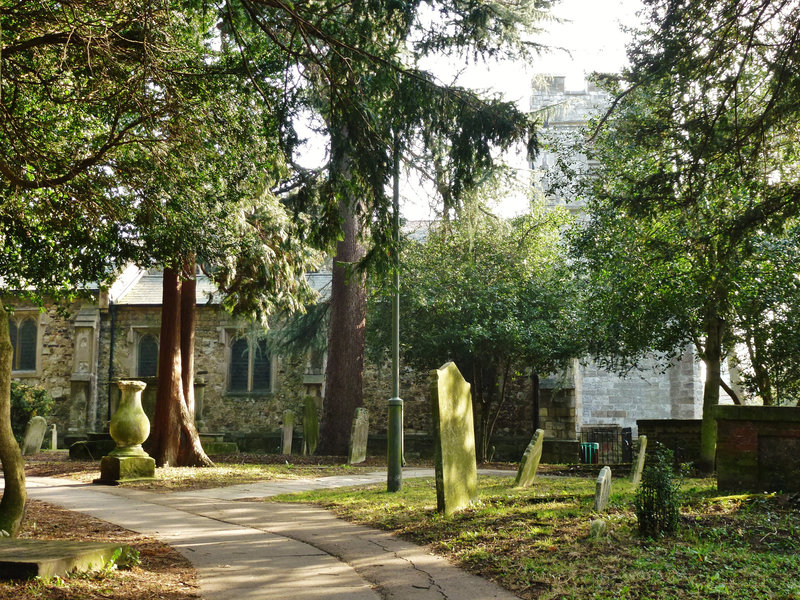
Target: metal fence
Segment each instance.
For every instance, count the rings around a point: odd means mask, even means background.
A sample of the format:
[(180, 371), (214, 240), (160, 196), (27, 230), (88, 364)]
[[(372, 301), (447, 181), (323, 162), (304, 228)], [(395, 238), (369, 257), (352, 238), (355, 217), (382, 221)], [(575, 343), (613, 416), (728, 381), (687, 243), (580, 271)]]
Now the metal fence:
[(595, 427), (583, 427), (580, 434), (581, 450), (580, 459), (582, 463), (591, 464), (616, 464), (632, 462), (632, 428), (608, 427), (599, 426)]

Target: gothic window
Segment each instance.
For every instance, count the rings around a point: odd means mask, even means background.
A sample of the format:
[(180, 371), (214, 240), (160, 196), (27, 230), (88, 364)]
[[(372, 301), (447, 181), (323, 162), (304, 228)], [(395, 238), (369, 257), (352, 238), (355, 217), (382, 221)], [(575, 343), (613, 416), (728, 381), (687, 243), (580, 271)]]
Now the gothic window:
[(36, 321), (32, 318), (13, 319), (13, 318), (9, 320), (9, 333), (13, 349), (12, 370), (17, 371), (36, 371), (37, 327)]
[(157, 375), (158, 355), (159, 348), (155, 336), (149, 334), (142, 336), (139, 340), (137, 350), (137, 376), (142, 377), (154, 377)]
[(239, 393), (258, 392), (267, 393), (271, 391), (271, 360), (264, 341), (252, 342), (246, 338), (235, 338), (231, 344), (230, 353), (228, 388), (230, 392)]

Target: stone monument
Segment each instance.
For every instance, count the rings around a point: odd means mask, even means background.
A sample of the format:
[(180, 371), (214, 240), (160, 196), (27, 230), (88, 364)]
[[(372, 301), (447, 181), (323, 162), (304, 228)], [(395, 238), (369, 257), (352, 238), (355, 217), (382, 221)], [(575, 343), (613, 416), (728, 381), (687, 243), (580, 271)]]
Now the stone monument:
[(606, 510), (611, 492), (611, 470), (609, 466), (604, 466), (597, 477), (594, 503), (593, 507), (595, 511), (602, 512)]
[(430, 384), (434, 435), (435, 473), (437, 497), (437, 509), (448, 516), (468, 506), (477, 500), (477, 472), (473, 418), (470, 384), (466, 382), (454, 363), (448, 362), (439, 369), (431, 371)]
[(150, 424), (141, 404), (141, 395), (147, 384), (140, 381), (130, 380), (121, 380), (117, 383), (121, 391), (120, 405), (110, 421), (109, 432), (117, 447), (101, 460), (101, 477), (93, 482), (101, 484), (115, 485), (122, 481), (132, 480), (153, 479), (155, 472), (155, 461), (142, 449), (142, 443), (148, 438), (150, 431)]
[(40, 452), (45, 434), (47, 429), (47, 420), (40, 416), (35, 416), (30, 419), (27, 425), (23, 441), (22, 452), (23, 456), (36, 454)]
[(293, 412), (288, 410), (283, 413), (282, 444), (282, 454), (287, 455), (291, 455), (292, 451), (293, 432), (294, 424), (294, 416)]
[(319, 419), (318, 414), (317, 397), (308, 395), (304, 399), (304, 418), (303, 423), (304, 445), (307, 454), (311, 455), (315, 452), (319, 439)]
[(355, 409), (354, 417), (351, 430), (348, 459), (347, 464), (357, 464), (365, 461), (367, 452), (367, 447), (369, 424), (368, 409), (360, 407)]
[(539, 464), (541, 459), (543, 447), (544, 433), (543, 429), (537, 429), (534, 434), (523, 455), (520, 463), (515, 481), (514, 486), (522, 488), (528, 487), (533, 484)]
[(642, 474), (645, 461), (645, 457), (647, 445), (647, 435), (641, 435), (638, 439), (638, 447), (637, 452), (634, 458), (631, 475), (631, 482), (635, 487), (639, 484)]

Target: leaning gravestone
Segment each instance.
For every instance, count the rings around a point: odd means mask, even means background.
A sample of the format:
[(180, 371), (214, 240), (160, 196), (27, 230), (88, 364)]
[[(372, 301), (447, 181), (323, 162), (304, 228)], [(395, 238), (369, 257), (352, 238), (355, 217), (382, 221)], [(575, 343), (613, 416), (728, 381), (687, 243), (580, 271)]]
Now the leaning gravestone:
[(542, 455), (543, 445), (544, 431), (537, 428), (521, 459), (514, 486), (522, 488), (528, 487), (533, 484)]
[(468, 506), (477, 500), (477, 472), (470, 386), (464, 379), (454, 363), (448, 362), (439, 369), (431, 371), (430, 385), (432, 405), (432, 419), (434, 431), (435, 473), (438, 511), (448, 515)]
[(290, 411), (285, 411), (283, 415), (282, 446), (282, 454), (291, 455), (294, 421), (294, 414)]
[(608, 466), (604, 466), (597, 477), (594, 504), (594, 510), (600, 512), (604, 511), (607, 507), (611, 489), (611, 470)]
[(305, 449), (307, 454), (313, 455), (318, 444), (319, 436), (319, 421), (316, 396), (306, 396), (304, 400), (304, 419), (303, 424)]
[(351, 431), (348, 460), (348, 464), (357, 464), (365, 461), (366, 457), (369, 425), (368, 413), (368, 409), (361, 407), (355, 409), (355, 413)]
[(43, 441), (47, 428), (47, 422), (42, 416), (33, 416), (26, 427), (22, 448), (22, 455), (30, 455), (40, 453)]
[(645, 460), (645, 456), (647, 445), (647, 435), (642, 435), (638, 437), (639, 443), (637, 453), (634, 460), (631, 475), (631, 482), (635, 487), (639, 484), (642, 474)]

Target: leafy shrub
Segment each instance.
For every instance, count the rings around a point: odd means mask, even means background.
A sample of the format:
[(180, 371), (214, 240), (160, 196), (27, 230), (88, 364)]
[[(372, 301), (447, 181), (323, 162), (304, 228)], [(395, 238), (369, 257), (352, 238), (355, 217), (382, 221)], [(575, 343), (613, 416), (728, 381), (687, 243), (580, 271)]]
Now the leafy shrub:
[(33, 416), (49, 416), (52, 410), (54, 401), (47, 391), (38, 387), (12, 381), (11, 388), (11, 425), (17, 442), (22, 442), (27, 424)]
[(657, 443), (656, 451), (650, 464), (645, 467), (640, 485), (635, 494), (634, 502), (640, 534), (653, 537), (672, 533), (677, 530), (680, 511), (680, 481), (673, 470), (673, 452)]

